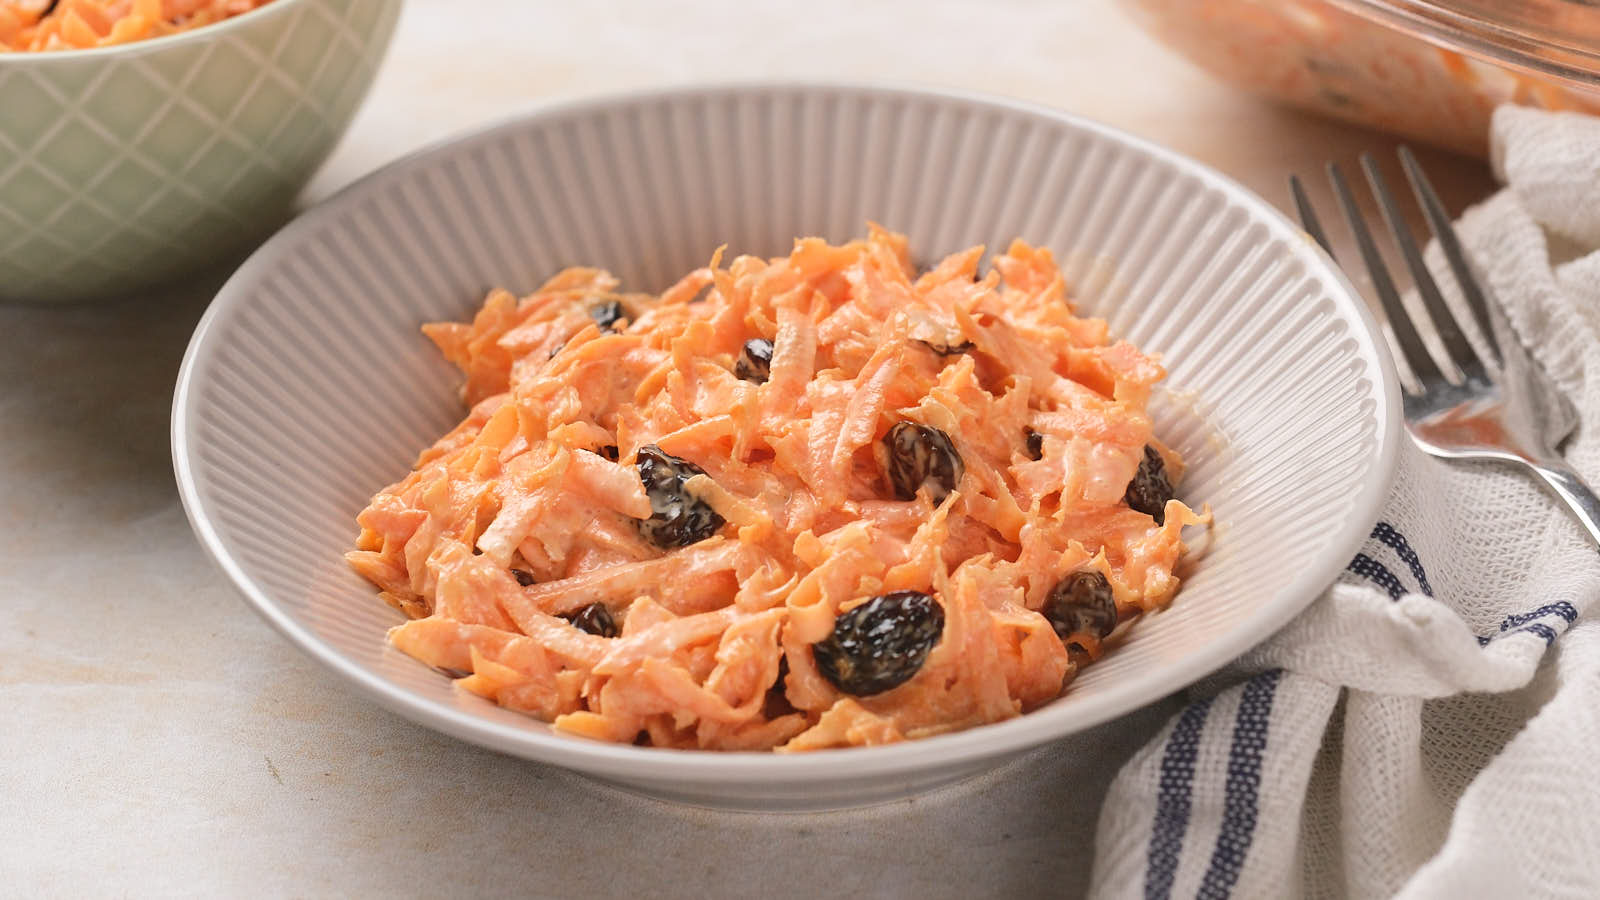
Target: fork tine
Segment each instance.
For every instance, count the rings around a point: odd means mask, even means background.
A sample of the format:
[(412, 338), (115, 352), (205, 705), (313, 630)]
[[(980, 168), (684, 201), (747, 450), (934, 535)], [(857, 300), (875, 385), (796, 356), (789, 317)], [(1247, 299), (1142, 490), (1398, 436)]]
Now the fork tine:
[(1394, 284), (1366, 226), (1358, 206), (1341, 171), (1332, 163), (1328, 163), (1327, 170), (1347, 223), (1355, 237), (1362, 257), (1378, 295), (1401, 353), (1412, 372), (1418, 380), (1443, 377), (1406, 311)]
[(1486, 298), (1467, 260), (1458, 236), (1442, 203), (1409, 147), (1401, 146), (1399, 154), (1405, 174), (1437, 240), (1453, 272), (1481, 334), (1496, 358), (1502, 355), (1490, 320)]
[(1423, 301), (1424, 307), (1452, 363), (1462, 372), (1477, 361), (1477, 354), (1465, 337), (1453, 313), (1446, 303), (1375, 160), (1370, 154), (1362, 154), (1360, 161), (1370, 186), (1378, 200), (1383, 217), (1412, 275), (1414, 284)]
[(1290, 187), (1299, 217), (1304, 229), (1321, 247), (1331, 257), (1335, 257), (1331, 245), (1298, 176), (1290, 175)]

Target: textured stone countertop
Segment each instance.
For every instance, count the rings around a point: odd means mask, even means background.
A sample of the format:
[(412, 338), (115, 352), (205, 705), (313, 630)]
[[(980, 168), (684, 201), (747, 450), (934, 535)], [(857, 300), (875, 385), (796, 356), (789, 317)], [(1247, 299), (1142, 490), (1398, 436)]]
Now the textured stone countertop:
[[(217, 272), (168, 291), (104, 307), (63, 310), (0, 308), (0, 701), (0, 895), (238, 895), (809, 896), (1072, 896), (1086, 888), (1097, 805), (1119, 762), (1163, 723), (1173, 700), (1040, 750), (979, 779), (875, 810), (780, 816), (719, 813), (644, 800), (559, 770), (483, 751), (414, 725), (349, 693), (255, 617), (193, 540), (174, 488), (168, 441), (169, 403), (179, 360), (194, 324), (234, 260), (221, 260)], [(813, 0), (809, 3), (621, 0), (574, 3), (411, 0), (373, 92), (345, 140), (306, 192), (307, 205), (412, 148), (549, 98), (702, 80), (749, 78), (867, 78), (961, 87), (1039, 101), (1097, 117), (1205, 160), (1281, 204), (1285, 175), (1392, 143), (1368, 133), (1268, 107), (1209, 80), (1147, 39), (1107, 0)], [(1480, 165), (1431, 159), (1455, 208), (1489, 189)]]

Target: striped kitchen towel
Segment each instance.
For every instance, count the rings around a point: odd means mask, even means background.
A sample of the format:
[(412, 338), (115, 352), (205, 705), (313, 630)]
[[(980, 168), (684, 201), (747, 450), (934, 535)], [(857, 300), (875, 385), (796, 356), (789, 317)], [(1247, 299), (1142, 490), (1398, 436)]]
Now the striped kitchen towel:
[[(1393, 494), (1368, 541), (1338, 583), (1286, 629), (1189, 694), (1192, 701), (1116, 776), (1098, 823), (1092, 894), (1101, 897), (1600, 897), (1600, 624), (1591, 613), (1600, 594), (1600, 553), (1566, 510), (1522, 472), (1488, 463), (1448, 463), (1425, 456), (1406, 441)], [(1579, 407), (1583, 421), (1564, 452), (1592, 484), (1600, 484), (1600, 119), (1504, 107), (1494, 118), (1495, 166), (1507, 188), (1465, 216), (1458, 227), (1522, 340)], [(1454, 286), (1434, 247), (1429, 261), (1442, 285)]]

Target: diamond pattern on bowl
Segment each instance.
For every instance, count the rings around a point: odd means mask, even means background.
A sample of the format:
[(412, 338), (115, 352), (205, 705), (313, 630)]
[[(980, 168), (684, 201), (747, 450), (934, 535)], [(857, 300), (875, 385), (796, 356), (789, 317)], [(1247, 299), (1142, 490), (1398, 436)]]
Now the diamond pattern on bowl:
[[(13, 179), (13, 187), (7, 194), (4, 204), (0, 206), (13, 215), (16, 225), (20, 230), (9, 243), (13, 246), (21, 243), (23, 237), (32, 233), (33, 227), (30, 223), (44, 220), (67, 208), (72, 199), (72, 191), (49, 173), (44, 171), (39, 176), (25, 179), (19, 176)], [(4, 252), (7, 242), (0, 238), (0, 252)]]
[(32, 146), (33, 142), (43, 135), (55, 119), (59, 103), (51, 94), (35, 82), (24, 79), (0, 66), (0, 95), (5, 98), (4, 128), (0, 130), (0, 149), (7, 151), (7, 155), (18, 154)]
[(344, 130), (370, 83), (398, 16), (400, 0), (278, 0), (254, 13), (185, 37), (84, 54), (14, 56), (0, 61), (0, 301), (47, 303), (104, 296), (179, 274), (259, 235), (282, 218), (293, 198)]

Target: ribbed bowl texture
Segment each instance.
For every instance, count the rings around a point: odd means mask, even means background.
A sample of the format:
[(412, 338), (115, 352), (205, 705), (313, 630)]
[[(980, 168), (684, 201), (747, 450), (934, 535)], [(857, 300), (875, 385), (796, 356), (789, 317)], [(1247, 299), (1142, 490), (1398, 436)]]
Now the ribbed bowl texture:
[(0, 54), (0, 302), (45, 304), (119, 298), (209, 263), (258, 239), (286, 218), (292, 201), (347, 127), (374, 76), (398, 17), (401, 0), (275, 0), (253, 12), (177, 35), (92, 50)]
[[(1307, 605), (1349, 560), (1375, 518), (1392, 469), (1398, 418), (1394, 375), (1365, 308), (1327, 258), (1271, 206), (1203, 166), (1085, 119), (1034, 107), (964, 95), (873, 87), (754, 84), (673, 91), (556, 105), (436, 147), (383, 169), (294, 222), (256, 253), (224, 287), (197, 330), (180, 375), (173, 420), (174, 458), (183, 499), (200, 540), (259, 612), (294, 642), (372, 698), (418, 721), (483, 746), (571, 768), (653, 795), (704, 805), (760, 809), (813, 809), (884, 801), (981, 771), (1028, 748), (1134, 710), (1209, 673), (1271, 634)], [(1054, 248), (1084, 312), (1108, 318), (1114, 332), (1164, 356), (1171, 378), (1155, 409), (1157, 431), (1190, 461), (1180, 497), (1215, 510), (1215, 530), (1192, 529), (1195, 550), (1174, 605), (1137, 623), (1126, 640), (1047, 707), (1003, 723), (901, 745), (784, 755), (661, 750), (580, 740), (451, 688), (447, 677), (385, 646), (384, 630), (402, 620), (340, 558), (357, 533), (353, 519), (374, 492), (407, 472), (417, 453), (460, 419), (459, 375), (417, 331), (425, 321), (468, 317), (492, 285), (525, 293), (564, 265), (609, 267), (631, 288), (659, 291), (727, 242), (731, 252), (781, 256), (801, 234), (844, 240), (864, 233), (868, 219), (907, 233), (922, 260), (982, 242), (999, 249), (1016, 236)]]

